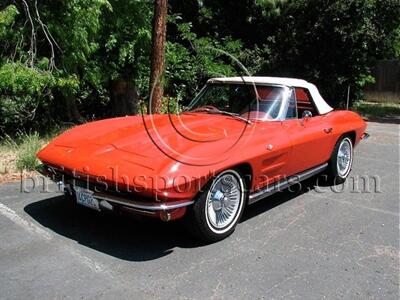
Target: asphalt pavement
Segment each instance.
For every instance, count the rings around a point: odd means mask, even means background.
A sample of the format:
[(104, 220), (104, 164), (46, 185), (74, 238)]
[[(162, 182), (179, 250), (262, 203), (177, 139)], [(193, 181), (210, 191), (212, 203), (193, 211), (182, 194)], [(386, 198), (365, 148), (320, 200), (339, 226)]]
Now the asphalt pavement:
[[(329, 187), (315, 187), (318, 177), (308, 180), (301, 190), (281, 192), (247, 208), (243, 217), (234, 234), (225, 240), (211, 245), (202, 245), (188, 236), (181, 222), (169, 223), (98, 213), (66, 201), (59, 192), (43, 192), (42, 186), (36, 186), (33, 192), (22, 192), (20, 183), (0, 185), (0, 299), (74, 299), (78, 298), (119, 299), (275, 299), (285, 298), (306, 299), (399, 299), (399, 125), (374, 123), (369, 123), (370, 138), (357, 147), (351, 178), (343, 186)], [(23, 188), (29, 191), (33, 186), (29, 180)], [(49, 185), (48, 190), (55, 189), (54, 185)]]

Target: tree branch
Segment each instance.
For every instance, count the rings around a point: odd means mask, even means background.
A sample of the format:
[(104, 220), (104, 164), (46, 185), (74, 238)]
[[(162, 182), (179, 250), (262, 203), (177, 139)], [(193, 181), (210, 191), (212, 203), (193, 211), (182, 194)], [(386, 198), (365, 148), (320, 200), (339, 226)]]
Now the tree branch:
[(47, 40), (50, 46), (51, 50), (51, 54), (49, 66), (49, 71), (51, 71), (54, 69), (55, 65), (55, 55), (54, 46), (52, 40), (55, 40), (49, 37), (52, 35), (49, 33), (46, 25), (42, 22), (38, 9), (37, 4), (37, 0), (35, 0), (34, 5), (35, 7), (36, 17), (37, 15), (36, 19), (40, 25)]
[(34, 61), (36, 57), (37, 48), (36, 41), (36, 33), (35, 28), (30, 12), (29, 6), (25, 0), (22, 0), (22, 1), (24, 5), (24, 9), (31, 26), (31, 34), (30, 51), (30, 65), (33, 69), (34, 65)]

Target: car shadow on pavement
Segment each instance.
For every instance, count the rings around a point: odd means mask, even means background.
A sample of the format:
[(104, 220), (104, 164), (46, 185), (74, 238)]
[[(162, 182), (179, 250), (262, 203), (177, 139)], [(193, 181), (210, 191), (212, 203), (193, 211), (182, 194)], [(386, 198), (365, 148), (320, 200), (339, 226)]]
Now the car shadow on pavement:
[(74, 240), (83, 245), (103, 253), (128, 261), (144, 261), (156, 259), (167, 255), (171, 253), (175, 247), (189, 248), (202, 246), (193, 239), (189, 238), (179, 222), (165, 223), (159, 220), (145, 218), (141, 219), (130, 216), (104, 212), (100, 213), (78, 205), (69, 200), (65, 200), (64, 196), (59, 196), (42, 200), (25, 206), (24, 211), (43, 226), (56, 233), (67, 238)]
[[(173, 252), (175, 247), (186, 248), (194, 248), (204, 246), (201, 242), (197, 241), (188, 234), (182, 221), (166, 223), (158, 220), (145, 218), (140, 219), (125, 215), (110, 213), (99, 213), (78, 205), (65, 199), (64, 196), (57, 196), (32, 203), (24, 207), (24, 211), (40, 224), (59, 235), (76, 241), (80, 244), (98, 251), (123, 260), (132, 261), (147, 261), (163, 257)], [(241, 223), (255, 216), (271, 210), (275, 207), (300, 195), (312, 189), (314, 185), (314, 180), (307, 180), (300, 190), (294, 191), (285, 190), (246, 208)]]
[(327, 186), (324, 179), (322, 174), (322, 176), (315, 176), (308, 179), (298, 184), (291, 187), (278, 192), (247, 207), (242, 216), (240, 223), (244, 222), (256, 216), (264, 213), (271, 210), (276, 207), (299, 196), (308, 192), (314, 189), (318, 184), (321, 186)]

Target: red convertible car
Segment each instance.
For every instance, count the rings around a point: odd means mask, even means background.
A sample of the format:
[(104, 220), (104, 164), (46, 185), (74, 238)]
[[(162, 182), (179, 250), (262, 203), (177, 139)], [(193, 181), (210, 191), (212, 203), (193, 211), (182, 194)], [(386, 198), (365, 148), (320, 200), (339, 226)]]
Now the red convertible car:
[(81, 204), (97, 210), (127, 211), (168, 221), (184, 217), (189, 224), (190, 231), (206, 241), (212, 242), (225, 238), (233, 232), (245, 207), (274, 193), (324, 171), (332, 182), (343, 183), (348, 176), (352, 167), (354, 148), (361, 140), (367, 137), (366, 124), (359, 115), (351, 111), (333, 110), (324, 100), (314, 85), (300, 79), (268, 77), (211, 78), (195, 99), (178, 114), (127, 116), (88, 123), (69, 130), (57, 137), (38, 153), (38, 157), (43, 163), (42, 172), (65, 186), (65, 193)]

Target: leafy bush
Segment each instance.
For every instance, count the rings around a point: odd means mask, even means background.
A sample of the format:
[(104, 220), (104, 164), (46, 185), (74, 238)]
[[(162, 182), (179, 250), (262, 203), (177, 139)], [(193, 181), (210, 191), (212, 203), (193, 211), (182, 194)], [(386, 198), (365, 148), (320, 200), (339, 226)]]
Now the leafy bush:
[(198, 37), (196, 33), (192, 32), (192, 23), (176, 23), (177, 29), (179, 33), (179, 42), (168, 42), (166, 50), (166, 66), (165, 77), (166, 93), (186, 102), (194, 96), (210, 77), (215, 77), (232, 76), (239, 73), (244, 74), (236, 60), (240, 55), (243, 46), (240, 41), (227, 37), (219, 41), (206, 37)]
[[(245, 75), (236, 59), (243, 63), (250, 74), (300, 77), (316, 83), (326, 99), (336, 106), (346, 99), (347, 86), (351, 85), (352, 99), (360, 98), (364, 86), (374, 80), (369, 72), (377, 59), (400, 58), (400, 2), (396, 0), (325, 1), (295, 0), (214, 0), (192, 1), (170, 0), (165, 73), (165, 96), (186, 104), (211, 76)], [(44, 131), (59, 123), (79, 123), (89, 119), (134, 113), (137, 106), (135, 101), (148, 101), (153, 1), (141, 0), (89, 0), (23, 1), (3, 0), (0, 5), (0, 135), (15, 134), (19, 130), (35, 130)]]
[(6, 63), (0, 66), (0, 135), (7, 133), (11, 134), (22, 128), (26, 128), (32, 126), (36, 127), (43, 126), (45, 122), (36, 119), (36, 114), (41, 110), (45, 110), (45, 106), (51, 101), (51, 89), (54, 85), (55, 81), (53, 76), (49, 72), (31, 68), (17, 62), (18, 63)]
[(0, 11), (0, 38), (2, 38), (6, 37), (9, 32), (8, 27), (14, 22), (15, 18), (19, 13), (18, 8), (14, 5), (9, 5), (2, 11)]

